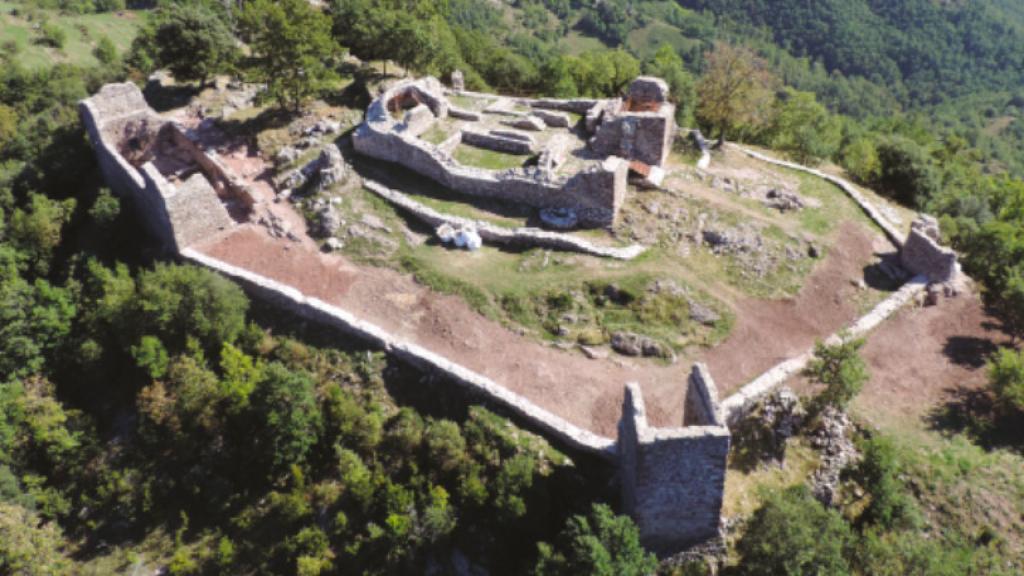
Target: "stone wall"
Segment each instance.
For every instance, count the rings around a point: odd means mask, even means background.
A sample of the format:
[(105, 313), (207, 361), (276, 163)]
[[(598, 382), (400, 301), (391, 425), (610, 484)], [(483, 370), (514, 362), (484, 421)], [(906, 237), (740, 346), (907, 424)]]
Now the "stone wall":
[(571, 177), (554, 176), (536, 167), (495, 171), (465, 166), (455, 161), (449, 153), (437, 146), (395, 130), (396, 123), (385, 108), (384, 102), (396, 91), (405, 89), (410, 85), (419, 86), (418, 90), (427, 91), (430, 85), (429, 78), (398, 85), (373, 102), (368, 109), (366, 120), (353, 134), (353, 145), (358, 152), (371, 157), (400, 164), (451, 189), (465, 194), (523, 204), (538, 208), (569, 208), (575, 210), (581, 226), (596, 227), (612, 225), (626, 193), (627, 164), (618, 157), (592, 163)]
[(535, 145), (532, 139), (515, 138), (494, 132), (488, 133), (466, 129), (462, 132), (461, 142), (466, 144), (490, 150), (506, 153), (520, 155), (526, 155), (533, 154)]
[(158, 120), (149, 108), (138, 89), (132, 84), (106, 84), (96, 95), (79, 103), (79, 113), (93, 146), (98, 163), (108, 186), (118, 197), (130, 199), (136, 214), (164, 250), (173, 252), (175, 246), (173, 232), (161, 192), (152, 181), (147, 182), (141, 171), (132, 166), (121, 154), (116, 140), (107, 137), (108, 133), (121, 129), (129, 122), (148, 118)]
[(547, 231), (535, 228), (505, 228), (482, 221), (442, 214), (433, 209), (414, 200), (405, 194), (388, 188), (371, 180), (364, 179), (363, 183), (364, 187), (432, 227), (448, 224), (454, 227), (473, 227), (484, 241), (513, 246), (540, 247), (558, 250), (579, 252), (599, 256), (626, 260), (634, 258), (645, 251), (646, 247), (639, 245), (632, 245), (625, 247), (598, 246), (588, 241), (569, 234)]
[(900, 260), (903, 267), (913, 274), (925, 275), (932, 283), (950, 283), (955, 281), (960, 273), (960, 269), (956, 253), (951, 249), (940, 245), (938, 223), (932, 218), (925, 217), (917, 220), (912, 224), (911, 231), (903, 245), (900, 251)]
[(774, 158), (754, 151), (735, 144), (729, 144), (749, 156), (772, 164), (814, 175), (828, 181), (841, 189), (864, 211), (866, 215), (880, 227), (892, 243), (898, 248), (902, 246), (904, 237), (900, 230), (873, 204), (849, 182), (843, 179), (803, 165)]
[(687, 396), (697, 398), (694, 408), (701, 413), (689, 418), (709, 423), (675, 428), (653, 428), (648, 425), (645, 406), (639, 387), (635, 384), (627, 384), (619, 436), (619, 448), (622, 496), (625, 509), (637, 523), (643, 544), (658, 553), (670, 553), (718, 537), (730, 438), (729, 429), (719, 422), (713, 383), (703, 367), (697, 366), (689, 379)]
[(554, 441), (575, 450), (595, 455), (612, 462), (616, 456), (615, 445), (612, 440), (582, 429), (543, 409), (521, 396), (483, 376), (413, 343), (405, 341), (373, 324), (359, 319), (352, 313), (314, 298), (306, 296), (294, 288), (203, 254), (192, 249), (183, 249), (180, 255), (187, 260), (218, 272), (234, 280), (244, 287), (251, 296), (311, 321), (334, 328), (384, 350), (398, 359), (422, 370), (437, 372), (468, 390), (502, 406), (545, 434)]
[[(145, 101), (140, 90), (133, 83), (107, 84), (95, 95), (79, 103), (79, 110), (106, 182), (117, 196), (131, 199), (137, 216), (154, 236), (165, 253), (174, 253), (180, 248), (232, 226), (233, 222), (221, 201), (220, 195), (238, 202), (246, 209), (252, 205), (252, 198), (217, 160), (205, 154), (173, 124), (157, 116)], [(159, 142), (164, 137), (197, 166), (201, 172), (176, 183), (169, 182), (160, 172), (149, 157), (159, 152)], [(137, 168), (123, 155), (130, 145), (136, 146), (141, 165)]]
[[(744, 386), (737, 392), (722, 402), (722, 411), (727, 422), (731, 425), (742, 419), (759, 399), (784, 382), (804, 369), (813, 357), (813, 347), (800, 354), (779, 363)], [(844, 330), (848, 337), (859, 338), (864, 336), (909, 302), (919, 293), (926, 289), (929, 280), (924, 276), (917, 276), (906, 283), (897, 291), (876, 306), (868, 313), (858, 319)], [(840, 333), (835, 333), (825, 340), (834, 344), (839, 341)]]

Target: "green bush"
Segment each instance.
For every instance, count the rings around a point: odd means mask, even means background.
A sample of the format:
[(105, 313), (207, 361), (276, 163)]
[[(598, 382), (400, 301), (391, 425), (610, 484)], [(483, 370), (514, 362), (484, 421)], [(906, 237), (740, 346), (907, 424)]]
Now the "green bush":
[(59, 50), (64, 48), (67, 38), (66, 32), (58, 26), (48, 22), (41, 24), (39, 31), (39, 36), (37, 39), (37, 43), (54, 48)]

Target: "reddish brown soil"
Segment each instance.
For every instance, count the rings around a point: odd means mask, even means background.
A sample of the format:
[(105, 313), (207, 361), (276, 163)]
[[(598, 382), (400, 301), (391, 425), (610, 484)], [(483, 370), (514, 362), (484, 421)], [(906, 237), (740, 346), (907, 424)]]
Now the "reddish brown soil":
[(853, 300), (859, 289), (851, 282), (863, 277), (863, 266), (871, 260), (878, 237), (859, 224), (848, 222), (840, 226), (837, 240), (823, 263), (812, 272), (795, 298), (776, 300), (748, 298), (735, 303), (736, 323), (729, 337), (720, 345), (708, 352), (704, 358), (723, 398), (777, 363), (804, 352), (816, 341), (838, 331), (856, 316), (857, 310)]
[[(274, 239), (262, 228), (248, 224), (225, 236), (197, 248), (219, 259), (291, 285), (304, 292), (340, 306), (384, 328), (481, 373), (573, 423), (603, 435), (615, 437), (625, 382), (636, 381), (643, 386), (651, 422), (660, 426), (678, 425), (682, 420), (683, 398), (689, 366), (682, 363), (668, 366), (649, 361), (620, 359), (592, 360), (575, 351), (563, 351), (516, 334), (476, 313), (457, 297), (437, 294), (415, 283), (411, 277), (391, 270), (356, 266), (338, 256), (318, 253), (311, 243)], [(856, 311), (846, 302), (852, 278), (856, 278), (871, 255), (872, 235), (857, 224), (841, 226), (837, 247), (809, 277), (806, 288), (794, 300), (764, 301), (752, 299), (742, 302), (736, 331), (723, 345), (707, 354), (713, 375), (720, 381), (723, 396), (787, 355), (808, 348), (814, 340), (853, 319)]]
[(956, 298), (940, 300), (939, 305), (920, 308), (906, 308), (872, 333), (862, 353), (873, 375), (857, 400), (857, 408), (868, 420), (876, 424), (895, 422), (899, 419), (908, 419), (907, 423), (920, 424), (937, 406), (957, 400), (958, 395), (985, 387), (987, 379), (984, 363), (996, 346), (1008, 344), (1009, 338), (999, 330), (998, 320), (986, 314), (978, 296), (966, 293)]

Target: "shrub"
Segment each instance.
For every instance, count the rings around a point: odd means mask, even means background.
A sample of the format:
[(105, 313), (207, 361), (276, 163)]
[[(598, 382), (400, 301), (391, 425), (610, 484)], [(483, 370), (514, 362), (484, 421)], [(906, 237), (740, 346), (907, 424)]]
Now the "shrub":
[(768, 574), (782, 576), (840, 575), (851, 573), (845, 556), (854, 542), (851, 529), (837, 512), (823, 507), (803, 485), (778, 493), (770, 494), (751, 519), (746, 531), (737, 544), (737, 550), (742, 558), (739, 568), (739, 574)]
[(817, 399), (818, 408), (832, 406), (841, 410), (846, 408), (849, 403), (858, 394), (869, 377), (866, 365), (859, 355), (859, 351), (865, 342), (860, 339), (844, 339), (841, 343), (832, 345), (820, 342), (815, 345), (814, 358), (805, 370), (805, 374), (816, 382), (826, 386)]
[(63, 49), (67, 38), (66, 33), (62, 28), (50, 23), (43, 23), (39, 29), (39, 36), (37, 43), (57, 49)]

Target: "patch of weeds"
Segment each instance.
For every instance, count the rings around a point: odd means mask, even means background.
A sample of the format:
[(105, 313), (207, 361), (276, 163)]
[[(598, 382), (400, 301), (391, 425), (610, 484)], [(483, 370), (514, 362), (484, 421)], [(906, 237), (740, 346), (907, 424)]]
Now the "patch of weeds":
[(525, 155), (517, 155), (498, 152), (464, 144), (459, 144), (453, 154), (453, 158), (462, 165), (493, 170), (504, 170), (522, 167), (530, 157)]
[(447, 275), (426, 266), (411, 254), (406, 253), (400, 256), (399, 262), (402, 270), (412, 274), (417, 282), (437, 292), (459, 296), (465, 300), (469, 306), (482, 315), (491, 318), (496, 316), (490, 299), (484, 291), (469, 283)]

